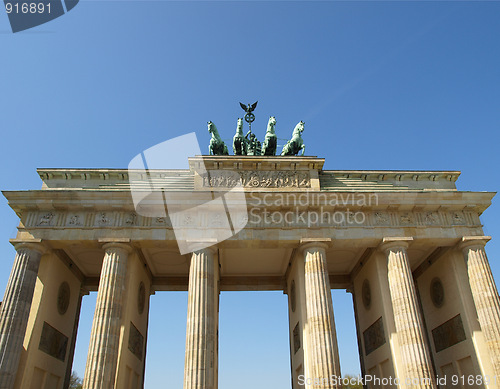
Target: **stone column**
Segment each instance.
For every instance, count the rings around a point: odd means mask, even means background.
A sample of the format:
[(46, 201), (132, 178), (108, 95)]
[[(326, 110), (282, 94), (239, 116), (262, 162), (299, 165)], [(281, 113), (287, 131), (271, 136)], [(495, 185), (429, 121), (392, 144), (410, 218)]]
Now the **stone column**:
[(21, 355), (26, 330), (41, 257), (45, 250), (42, 245), (33, 243), (20, 243), (15, 246), (17, 252), (0, 311), (0, 389), (9, 389), (13, 388)]
[(218, 266), (212, 250), (208, 248), (193, 252), (191, 260), (189, 278), (188, 312), (187, 318), (184, 384), (184, 389), (216, 389), (218, 385), (217, 380), (218, 318)]
[(410, 388), (436, 388), (433, 370), (428, 347), (426, 343), (414, 282), (406, 250), (409, 243), (414, 238), (384, 238), (380, 248), (387, 254), (388, 272), (388, 278), (396, 331), (405, 379), (411, 379), (413, 383), (404, 387)]
[(80, 316), (83, 296), (89, 294), (89, 291), (85, 289), (80, 284), (80, 290), (78, 298), (77, 306), (74, 323), (72, 335), (70, 339), (68, 359), (65, 378), (64, 379), (63, 388), (69, 388), (72, 372), (77, 337), (79, 324), (80, 320)]
[(347, 293), (351, 293), (353, 302), (353, 306), (355, 321), (356, 332), (358, 347), (358, 352), (361, 370), (361, 375), (364, 381), (366, 374), (366, 370), (362, 346), (362, 334), (360, 328), (358, 310), (354, 285), (351, 285), (346, 291)]
[(486, 342), (488, 347), (495, 374), (498, 378), (500, 375), (500, 301), (498, 292), (485, 251), (484, 246), (492, 238), (484, 236), (473, 236), (469, 237), (463, 237), (459, 247), (463, 250), (467, 268), (470, 286), (480, 325)]
[(105, 253), (101, 272), (96, 305), (84, 378), (83, 389), (114, 389), (119, 347), (123, 299), (125, 291), (125, 280), (128, 255), (133, 249), (128, 245), (121, 243), (108, 243), (103, 246)]
[(341, 376), (333, 308), (325, 250), (328, 244), (318, 241), (313, 241), (302, 245), (305, 265), (305, 291), (307, 334), (307, 359), (305, 376), (320, 384), (314, 387), (328, 389), (341, 388), (341, 385), (332, 385), (329, 379), (333, 376)]

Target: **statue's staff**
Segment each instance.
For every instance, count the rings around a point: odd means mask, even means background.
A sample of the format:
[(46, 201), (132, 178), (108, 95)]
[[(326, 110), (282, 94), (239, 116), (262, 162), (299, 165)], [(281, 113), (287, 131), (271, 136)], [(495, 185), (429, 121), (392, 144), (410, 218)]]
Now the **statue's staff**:
[(251, 123), (255, 120), (255, 116), (253, 113), (257, 105), (258, 101), (257, 101), (253, 104), (249, 104), (246, 106), (242, 103), (240, 101), (240, 105), (242, 108), (246, 113), (244, 117), (245, 121), (249, 124), (249, 130), (251, 133)]

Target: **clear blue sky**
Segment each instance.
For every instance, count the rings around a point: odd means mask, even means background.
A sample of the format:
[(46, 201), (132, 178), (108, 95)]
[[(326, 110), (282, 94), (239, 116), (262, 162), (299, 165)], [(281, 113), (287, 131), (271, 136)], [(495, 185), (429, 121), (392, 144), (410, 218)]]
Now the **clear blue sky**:
[[(204, 152), (208, 143), (207, 120), (215, 122), (223, 138), (231, 138), (241, 109), (238, 103), (259, 101), (253, 128), (261, 139), (269, 116), (276, 115), (278, 136), (287, 139), (298, 120), (305, 120), (306, 154), (326, 157), (325, 169), (383, 169), (462, 170), (457, 188), (467, 191), (495, 191), (499, 190), (500, 70), (500, 2), (309, 1), (244, 2), (82, 1), (69, 13), (45, 25), (12, 35), (5, 12), (0, 12), (1, 69), (0, 74), (1, 190), (36, 189), (42, 185), (35, 171), (36, 167), (125, 167), (133, 156), (157, 143), (196, 130)], [(225, 293), (221, 294), (220, 325), (220, 389), (290, 388), (289, 356), (286, 297), (280, 293)], [(162, 293), (152, 296), (146, 378), (146, 389), (182, 388), (187, 293)], [(333, 293), (340, 344), (343, 373), (358, 373), (359, 369), (350, 296), (343, 291)], [(0, 201), (0, 294), (5, 288), (15, 254), (7, 240), (14, 235), (18, 219), (2, 197)], [(500, 280), (500, 211), (497, 198), (482, 218), (486, 234), (494, 236), (486, 249), (495, 275)], [(74, 368), (82, 377), (96, 294), (85, 298)]]

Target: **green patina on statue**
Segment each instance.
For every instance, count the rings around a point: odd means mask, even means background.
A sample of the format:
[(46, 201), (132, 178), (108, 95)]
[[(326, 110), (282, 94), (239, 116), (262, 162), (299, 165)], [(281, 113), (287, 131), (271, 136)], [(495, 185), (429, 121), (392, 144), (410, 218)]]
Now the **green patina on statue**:
[(247, 155), (247, 141), (243, 134), (243, 120), (242, 118), (238, 118), (237, 124), (236, 133), (233, 138), (233, 151), (234, 155)]
[(261, 155), (261, 142), (257, 139), (255, 134), (251, 132), (251, 130), (246, 134), (245, 138), (247, 141), (247, 155), (252, 156), (257, 156)]
[(277, 137), (275, 132), (276, 120), (274, 116), (270, 116), (268, 123), (264, 143), (262, 147), (262, 155), (267, 156), (273, 156), (276, 154), (277, 142)]
[[(244, 119), (249, 125), (249, 130), (245, 136), (243, 136), (243, 118), (238, 118), (236, 132), (233, 138), (233, 154), (239, 156), (275, 156), (278, 145), (278, 139), (275, 131), (276, 123), (276, 118), (270, 115), (263, 146), (252, 131), (251, 127), (252, 123), (255, 119), (253, 112), (257, 106), (257, 102), (254, 103), (246, 105), (240, 103), (241, 108), (246, 112)], [(295, 127), (292, 134), (292, 137), (284, 146), (280, 156), (293, 156), (298, 155), (301, 150), (301, 156), (305, 154), (305, 147), (301, 135), (304, 130), (304, 122), (300, 121)], [(210, 141), (209, 150), (209, 155), (229, 155), (227, 147), (219, 135), (218, 131), (214, 123), (210, 121), (208, 123), (208, 130), (212, 136)]]
[(305, 145), (301, 136), (301, 135), (304, 130), (304, 122), (300, 121), (295, 127), (292, 134), (292, 139), (288, 141), (286, 145), (283, 148), (281, 155), (283, 156), (296, 155), (302, 150), (302, 156), (305, 152)]
[(227, 147), (220, 137), (217, 128), (213, 122), (209, 121), (208, 124), (208, 131), (212, 135), (209, 146), (209, 155), (229, 155)]

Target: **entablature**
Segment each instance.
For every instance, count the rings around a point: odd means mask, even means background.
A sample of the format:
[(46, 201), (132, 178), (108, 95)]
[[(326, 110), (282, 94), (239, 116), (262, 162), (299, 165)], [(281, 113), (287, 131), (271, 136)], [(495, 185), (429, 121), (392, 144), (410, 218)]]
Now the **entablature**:
[[(425, 191), (394, 191), (372, 192), (368, 191), (350, 192), (330, 192), (308, 191), (304, 192), (282, 191), (275, 191), (271, 192), (263, 190), (250, 192), (244, 191), (247, 207), (252, 208), (258, 207), (275, 210), (295, 208), (303, 210), (321, 208), (330, 209), (371, 210), (375, 211), (394, 210), (422, 212), (427, 211), (447, 210), (454, 211), (468, 210), (480, 214), (491, 205), (491, 201), (496, 193), (490, 192), (470, 192), (448, 191), (435, 192)], [(54, 191), (38, 190), (36, 191), (2, 191), (10, 206), (19, 216), (28, 211), (66, 211), (70, 212), (83, 211), (135, 211), (130, 191), (72, 190), (62, 190)], [(207, 201), (207, 194), (212, 191), (179, 191), (169, 195), (169, 204), (176, 205), (185, 204), (187, 197), (193, 205), (202, 204)], [(229, 206), (234, 198), (230, 196), (225, 198)], [(239, 198), (233, 201), (243, 201)], [(217, 195), (224, 196), (224, 192)]]

